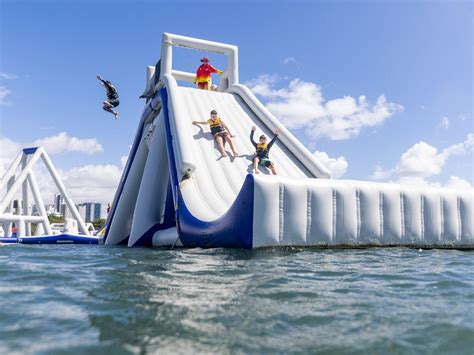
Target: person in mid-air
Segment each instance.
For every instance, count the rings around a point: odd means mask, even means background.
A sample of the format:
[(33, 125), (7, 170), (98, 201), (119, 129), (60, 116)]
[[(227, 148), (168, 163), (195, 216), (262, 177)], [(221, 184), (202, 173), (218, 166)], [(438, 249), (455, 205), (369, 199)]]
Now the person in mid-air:
[(270, 169), (273, 175), (277, 175), (276, 170), (274, 165), (269, 158), (269, 152), (272, 146), (275, 142), (279, 134), (278, 128), (274, 133), (275, 134), (271, 141), (267, 144), (267, 138), (264, 134), (259, 137), (259, 141), (257, 144), (254, 140), (254, 133), (256, 129), (256, 126), (253, 126), (251, 130), (250, 137), (251, 142), (256, 150), (253, 160), (253, 167), (255, 174), (259, 174), (258, 166), (264, 166)]
[(209, 59), (206, 57), (203, 57), (200, 61), (203, 63), (198, 67), (194, 81), (199, 89), (207, 90), (211, 90), (211, 74), (216, 73), (222, 75), (222, 71), (213, 67), (213, 66), (209, 64)]
[(106, 90), (107, 100), (103, 101), (103, 110), (107, 111), (111, 113), (115, 116), (115, 119), (118, 119), (119, 113), (113, 110), (113, 108), (117, 107), (119, 104), (119, 96), (116, 89), (111, 83), (111, 82), (107, 80), (103, 80), (101, 76), (97, 74), (97, 78), (102, 86), (104, 86)]
[(195, 125), (205, 124), (209, 124), (211, 132), (218, 146), (219, 151), (222, 157), (227, 157), (224, 147), (225, 143), (229, 144), (233, 153), (234, 157), (236, 157), (239, 155), (235, 148), (231, 138), (233, 137), (228, 127), (224, 122), (218, 115), (217, 110), (212, 110), (210, 113), (211, 118), (206, 121), (193, 121), (192, 123)]

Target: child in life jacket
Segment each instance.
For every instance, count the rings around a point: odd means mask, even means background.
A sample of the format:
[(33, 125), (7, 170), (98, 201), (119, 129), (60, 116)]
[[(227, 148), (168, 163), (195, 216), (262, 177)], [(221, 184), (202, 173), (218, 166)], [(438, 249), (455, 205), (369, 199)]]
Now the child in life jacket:
[(256, 129), (256, 126), (253, 126), (251, 130), (250, 137), (251, 142), (256, 150), (255, 155), (253, 159), (253, 167), (255, 174), (259, 174), (258, 166), (262, 166), (266, 167), (270, 169), (273, 175), (277, 175), (276, 170), (274, 165), (269, 158), (269, 152), (272, 146), (275, 142), (278, 136), (279, 132), (278, 128), (274, 133), (275, 135), (269, 143), (267, 143), (267, 138), (264, 134), (259, 137), (259, 141), (257, 144), (254, 140), (254, 133)]
[(222, 71), (213, 67), (213, 66), (209, 64), (209, 60), (207, 57), (203, 57), (200, 61), (204, 64), (201, 64), (197, 70), (196, 75), (193, 83), (197, 83), (199, 89), (208, 90), (210, 90), (211, 86), (211, 75), (212, 73), (216, 73), (220, 75), (222, 75)]
[(216, 110), (212, 110), (210, 113), (210, 118), (206, 121), (193, 121), (192, 124), (196, 125), (205, 124), (209, 124), (211, 132), (218, 146), (219, 151), (222, 157), (228, 157), (224, 149), (224, 146), (226, 142), (229, 144), (233, 153), (234, 157), (236, 157), (239, 155), (235, 148), (233, 143), (231, 139), (232, 135), (228, 127), (218, 115)]

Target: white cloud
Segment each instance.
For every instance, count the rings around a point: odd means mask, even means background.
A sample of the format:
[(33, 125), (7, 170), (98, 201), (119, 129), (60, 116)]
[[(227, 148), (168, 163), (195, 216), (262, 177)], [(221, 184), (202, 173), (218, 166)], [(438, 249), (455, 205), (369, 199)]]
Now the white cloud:
[[(112, 200), (122, 172), (123, 167), (112, 165), (85, 165), (87, 166), (75, 167), (69, 170), (64, 170), (58, 169), (58, 173), (62, 178), (68, 192), (75, 203), (95, 201), (106, 203)], [(49, 154), (54, 154), (67, 151), (83, 152), (89, 154), (103, 150), (101, 145), (97, 143), (95, 139), (81, 139), (69, 136), (64, 132), (56, 136), (43, 138), (35, 141), (35, 144), (44, 146)], [(21, 150), (23, 146), (29, 146), (32, 144), (21, 144), (5, 137), (0, 137), (0, 175), (2, 176), (13, 160)], [(42, 196), (45, 203), (51, 203), (53, 195), (59, 191), (57, 189), (43, 164), (39, 162), (35, 169), (35, 173)], [(4, 191), (0, 191), (3, 197)]]
[(21, 148), (20, 144), (17, 143), (8, 138), (4, 137), (0, 137), (0, 176), (3, 176), (4, 173), (8, 168), (19, 152), (20, 152)]
[(87, 166), (76, 167), (66, 171), (61, 171), (60, 175), (62, 176), (64, 184), (75, 203), (80, 203), (84, 202), (97, 201), (105, 204), (112, 201), (122, 173), (122, 169), (114, 165), (85, 165)]
[(0, 86), (0, 105), (3, 105), (7, 103), (6, 99), (7, 95), (8, 97), (12, 92), (4, 86)]
[(304, 128), (307, 135), (312, 138), (327, 137), (333, 140), (342, 140), (357, 136), (363, 128), (381, 125), (384, 121), (395, 113), (403, 110), (403, 106), (388, 101), (384, 95), (380, 95), (375, 104), (371, 105), (363, 94), (356, 99), (350, 96), (326, 101), (323, 97), (321, 87), (314, 83), (303, 81), (299, 79), (292, 80), (286, 88), (275, 88), (275, 84), (282, 79), (275, 75), (262, 75), (247, 84), (253, 92), (267, 101), (266, 106), (281, 122), (291, 129)]
[(450, 126), (450, 121), (448, 117), (444, 116), (440, 119), (439, 125), (438, 123), (438, 127), (445, 128), (443, 129), (448, 129)]
[(89, 138), (83, 139), (69, 136), (66, 132), (62, 132), (57, 135), (44, 138), (36, 140), (33, 144), (37, 146), (43, 146), (48, 153), (52, 155), (65, 152), (79, 152), (87, 154), (92, 154), (103, 151), (102, 145), (97, 142), (96, 138)]
[[(58, 173), (62, 180), (67, 192), (75, 204), (86, 202), (98, 202), (106, 204), (112, 201), (120, 179), (122, 171), (120, 167), (113, 165), (87, 165), (65, 170), (57, 169)], [(60, 193), (43, 163), (40, 160), (35, 167), (34, 171), (42, 197), (44, 203), (48, 204), (52, 203), (54, 194)], [(0, 191), (3, 197), (4, 191)]]
[[(460, 143), (451, 145), (439, 152), (437, 148), (430, 145), (422, 141), (414, 145), (403, 154), (394, 168), (385, 170), (381, 166), (376, 166), (370, 178), (374, 180), (384, 180), (391, 179), (396, 180), (401, 183), (420, 184), (435, 186), (441, 185), (428, 182), (424, 179), (440, 174), (446, 162), (450, 157), (458, 155), (468, 154), (474, 150), (474, 133), (469, 133), (464, 141)], [(467, 186), (466, 183), (470, 185), (467, 181), (453, 176), (447, 186)]]
[(14, 80), (18, 78), (18, 76), (14, 74), (4, 73), (5, 72), (0, 72), (0, 79), (10, 80)]
[[(65, 170), (57, 169), (59, 174), (62, 179), (68, 193), (76, 204), (79, 203), (96, 201), (105, 204), (112, 201), (122, 173), (122, 167), (111, 165), (87, 165)], [(39, 161), (34, 170), (38, 184), (44, 203), (52, 203), (53, 196), (58, 191), (52, 179), (41, 161)], [(0, 177), (3, 175), (21, 149), (21, 145), (5, 137), (0, 137)], [(0, 190), (0, 198), (6, 193), (5, 189)]]
[(345, 174), (348, 167), (348, 163), (345, 157), (343, 156), (336, 158), (330, 158), (326, 152), (315, 151), (313, 154), (330, 172), (332, 178), (338, 178)]
[(459, 189), (472, 189), (473, 187), (471, 183), (466, 180), (463, 179), (456, 176), (450, 176), (450, 178), (446, 186), (446, 187), (450, 188)]
[(294, 57), (287, 57), (285, 58), (284, 58), (282, 62), (283, 64), (296, 63), (296, 61)]
[(462, 114), (458, 116), (459, 119), (463, 121), (467, 119), (467, 118), (466, 114)]
[(435, 188), (439, 188), (441, 187), (453, 189), (460, 190), (472, 189), (473, 188), (472, 184), (468, 181), (459, 177), (455, 176), (450, 176), (449, 181), (445, 184), (438, 182), (432, 182), (428, 181), (424, 178), (420, 177), (402, 177), (394, 182), (404, 185), (414, 186)]

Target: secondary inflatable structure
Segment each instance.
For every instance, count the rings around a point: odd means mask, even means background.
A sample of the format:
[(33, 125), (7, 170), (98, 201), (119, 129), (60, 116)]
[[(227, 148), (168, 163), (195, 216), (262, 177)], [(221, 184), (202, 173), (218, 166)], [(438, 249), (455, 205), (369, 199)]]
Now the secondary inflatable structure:
[[(408, 246), (474, 248), (474, 191), (410, 187), (393, 184), (331, 179), (328, 171), (259, 101), (247, 87), (239, 83), (238, 47), (230, 45), (164, 33), (160, 60), (156, 67), (148, 67), (148, 83), (144, 94), (148, 99), (140, 120), (133, 144), (112, 206), (103, 240), (108, 246), (113, 244), (169, 246), (250, 248), (282, 246)], [(227, 56), (227, 66), (216, 91), (199, 90), (181, 82), (193, 82), (194, 74), (173, 69), (173, 47), (183, 47)], [(234, 158), (221, 158), (208, 127), (202, 129), (192, 124), (194, 120), (205, 121), (213, 108), (223, 118), (235, 136), (233, 142), (241, 156)], [(250, 142), (249, 133), (255, 124), (258, 136), (262, 132), (270, 137), (277, 128), (281, 132), (269, 155), (279, 171), (277, 176), (270, 176), (266, 170), (257, 175), (252, 174), (252, 159), (255, 149)]]
[[(49, 156), (42, 147), (24, 148), (16, 157), (0, 179), (0, 192), (5, 190), (5, 194), (0, 201), (0, 225), (2, 232), (0, 236), (0, 243), (49, 244), (64, 243), (87, 244), (97, 244), (99, 238), (91, 236), (76, 207), (69, 195)], [(63, 233), (54, 233), (48, 218), (42, 196), (38, 186), (34, 168), (40, 160), (42, 160), (54, 183), (61, 194), (67, 207), (74, 218), (67, 221)], [(33, 215), (30, 206), (30, 202), (34, 202), (38, 210), (37, 214)], [(19, 192), (21, 199), (14, 200)], [(29, 198), (33, 195), (33, 201)]]

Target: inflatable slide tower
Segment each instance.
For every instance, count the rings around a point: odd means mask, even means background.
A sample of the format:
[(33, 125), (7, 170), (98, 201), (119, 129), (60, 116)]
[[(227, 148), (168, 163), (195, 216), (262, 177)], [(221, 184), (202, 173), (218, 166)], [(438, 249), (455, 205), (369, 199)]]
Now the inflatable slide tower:
[[(120, 183), (115, 196), (103, 241), (107, 245), (124, 244), (130, 246), (147, 245), (162, 246), (246, 248), (285, 246), (354, 247), (369, 246), (399, 246), (474, 248), (474, 191), (412, 187), (393, 184), (331, 179), (329, 172), (266, 108), (247, 87), (239, 83), (237, 46), (164, 33), (159, 64), (148, 69), (148, 83), (144, 95), (148, 97)], [(173, 69), (173, 47), (182, 47), (227, 56), (227, 66), (216, 91), (201, 90), (182, 83), (193, 82), (194, 74)], [(208, 120), (210, 110), (216, 110), (232, 131), (234, 144), (241, 156), (221, 158), (209, 128), (192, 125), (193, 120)], [(277, 128), (281, 132), (269, 155), (279, 171), (274, 177), (265, 168), (258, 174), (252, 174), (252, 159), (255, 149), (248, 138), (253, 125), (257, 127), (257, 137), (262, 133), (271, 138)]]

